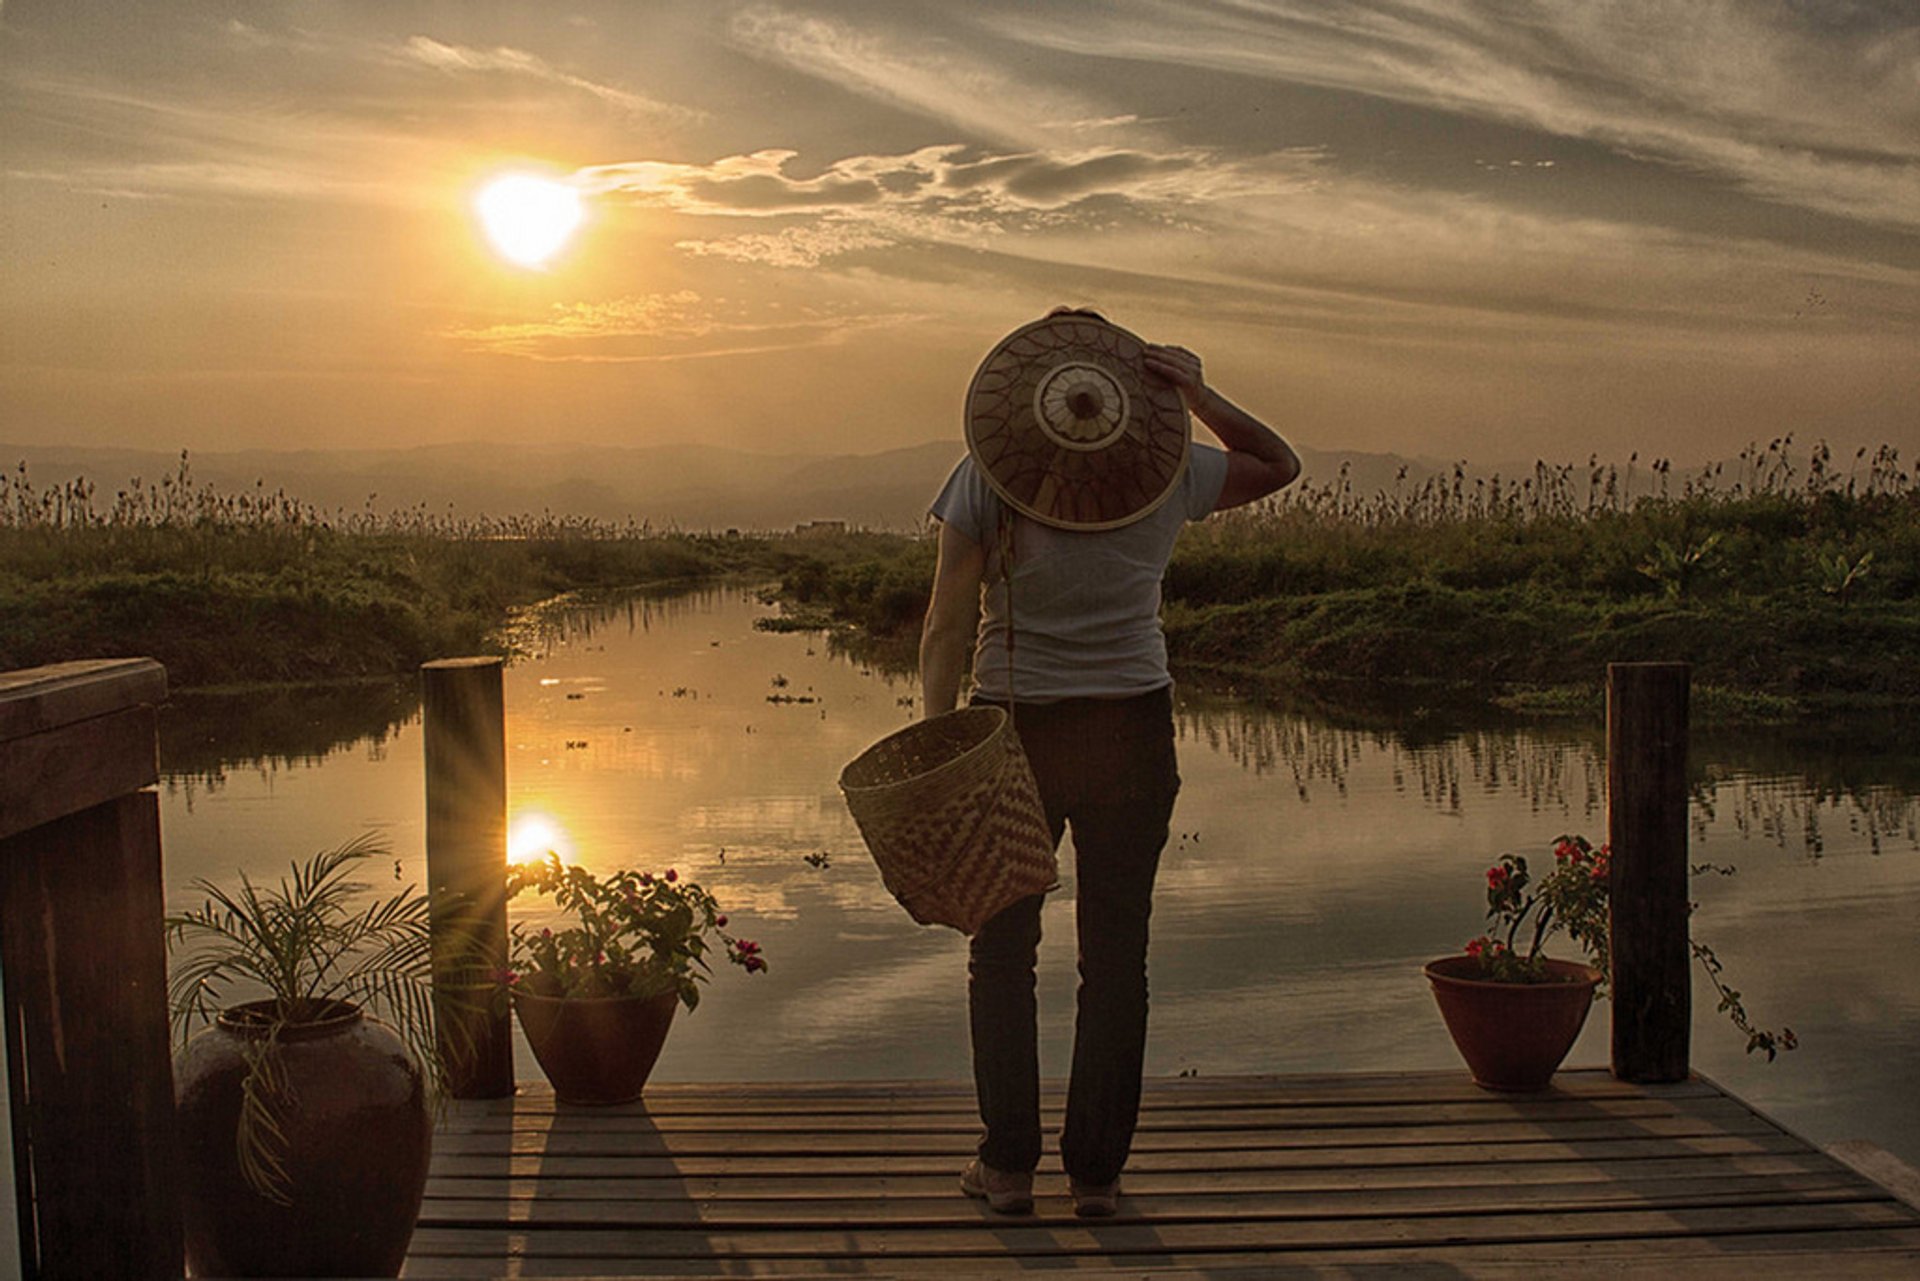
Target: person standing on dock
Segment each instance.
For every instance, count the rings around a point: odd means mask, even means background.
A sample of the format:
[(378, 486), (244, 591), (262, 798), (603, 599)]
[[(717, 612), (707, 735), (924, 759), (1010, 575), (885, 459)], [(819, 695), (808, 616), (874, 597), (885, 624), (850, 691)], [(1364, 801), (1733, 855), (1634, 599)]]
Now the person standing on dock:
[[(1274, 493), (1299, 476), (1300, 459), (1280, 435), (1206, 385), (1201, 359), (1185, 348), (1147, 344), (1091, 311), (1059, 309), (1011, 334), (989, 354), (969, 388), (966, 416), (968, 450), (930, 509), (939, 524), (938, 565), (919, 650), (926, 717), (954, 709), (971, 649), (974, 701), (1007, 707), (1031, 764), (1055, 844), (1070, 824), (1076, 852), (1079, 989), (1062, 1155), (1077, 1213), (1085, 1218), (1113, 1215), (1137, 1120), (1147, 1025), (1146, 961), (1152, 888), (1178, 788), (1170, 677), (1159, 615), (1162, 579), (1182, 525)], [(1034, 894), (992, 916), (970, 940), (968, 995), (974, 1074), (985, 1134), (960, 1186), (1001, 1213), (1029, 1213), (1041, 1144), (1035, 975), (1044, 895)], [(1225, 450), (1189, 441), (1189, 412), (1213, 431)]]

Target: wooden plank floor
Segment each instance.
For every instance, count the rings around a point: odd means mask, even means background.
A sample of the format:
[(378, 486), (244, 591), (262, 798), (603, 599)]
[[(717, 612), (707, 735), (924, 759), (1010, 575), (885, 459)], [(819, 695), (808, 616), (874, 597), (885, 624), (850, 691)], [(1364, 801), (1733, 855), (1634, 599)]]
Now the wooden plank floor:
[[(1556, 1275), (1920, 1276), (1920, 1212), (1704, 1081), (1640, 1088), (1591, 1070), (1562, 1072), (1546, 1095), (1500, 1096), (1475, 1088), (1463, 1073), (1151, 1080), (1117, 1218), (1099, 1224), (1075, 1219), (1053, 1149), (1042, 1159), (1035, 1216), (1001, 1217), (957, 1193), (957, 1178), (979, 1131), (970, 1086), (933, 1082), (652, 1086), (643, 1104), (595, 1109), (557, 1106), (545, 1086), (524, 1086), (516, 1099), (453, 1105), (435, 1140), (433, 1172), (405, 1276), (1005, 1276), (1041, 1270), (1107, 1271), (1132, 1276), (1520, 1276), (1550, 1264)], [(1050, 1089), (1043, 1104), (1051, 1140), (1062, 1099)]]

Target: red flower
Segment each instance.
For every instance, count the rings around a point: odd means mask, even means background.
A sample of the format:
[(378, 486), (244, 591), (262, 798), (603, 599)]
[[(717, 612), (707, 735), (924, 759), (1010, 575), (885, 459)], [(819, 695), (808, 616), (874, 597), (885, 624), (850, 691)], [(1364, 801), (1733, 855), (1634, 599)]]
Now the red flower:
[(1580, 857), (1580, 849), (1570, 840), (1562, 840), (1554, 847), (1554, 856), (1558, 862), (1578, 861)]
[(1468, 957), (1476, 959), (1480, 958), (1485, 948), (1487, 940), (1483, 938), (1475, 938), (1467, 943), (1465, 949)]
[(677, 872), (673, 869), (668, 869), (664, 875), (664, 879), (669, 883), (677, 881)]
[(744, 967), (750, 974), (766, 970), (766, 963), (763, 958), (756, 956), (748, 956), (744, 962)]
[(715, 917), (715, 923), (717, 927), (724, 928), (728, 922), (728, 918), (723, 914)]
[(1491, 890), (1498, 890), (1504, 887), (1510, 876), (1509, 869), (1503, 865), (1496, 865), (1488, 869), (1487, 876), (1488, 885)]

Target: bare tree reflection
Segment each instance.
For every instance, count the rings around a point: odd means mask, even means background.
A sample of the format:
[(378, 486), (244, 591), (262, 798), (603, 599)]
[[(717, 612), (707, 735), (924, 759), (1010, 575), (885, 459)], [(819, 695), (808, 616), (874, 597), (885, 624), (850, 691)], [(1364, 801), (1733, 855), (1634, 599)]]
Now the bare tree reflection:
[[(1177, 715), (1182, 739), (1225, 757), (1253, 774), (1289, 780), (1297, 800), (1348, 799), (1352, 777), (1362, 767), (1385, 769), (1395, 791), (1447, 815), (1463, 813), (1477, 794), (1523, 798), (1534, 812), (1578, 815), (1588, 825), (1605, 822), (1605, 728), (1579, 723), (1539, 726), (1466, 709), (1450, 728), (1428, 708), (1406, 728), (1386, 723), (1377, 706), (1346, 715), (1320, 704), (1305, 709), (1184, 685)], [(1733, 731), (1715, 727), (1695, 736), (1690, 787), (1693, 832), (1703, 842), (1717, 829), (1819, 860), (1832, 834), (1840, 831), (1878, 855), (1893, 841), (1920, 850), (1920, 760), (1909, 743), (1865, 725), (1855, 738), (1826, 725), (1812, 731), (1777, 725)]]

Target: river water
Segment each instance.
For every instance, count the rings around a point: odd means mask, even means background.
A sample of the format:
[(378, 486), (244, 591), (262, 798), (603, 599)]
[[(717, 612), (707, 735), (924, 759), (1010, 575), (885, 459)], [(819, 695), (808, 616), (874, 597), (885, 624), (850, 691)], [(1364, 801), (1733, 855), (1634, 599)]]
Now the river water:
[[(717, 893), (737, 932), (763, 944), (770, 973), (716, 972), (699, 1010), (678, 1020), (656, 1073), (661, 1080), (965, 1078), (964, 941), (953, 931), (915, 926), (884, 892), (834, 785), (839, 768), (869, 743), (917, 716), (915, 682), (832, 652), (820, 636), (755, 630), (770, 609), (734, 587), (583, 610), (548, 623), (506, 675), (510, 826), (590, 867), (673, 868)], [(1482, 931), (1484, 868), (1505, 850), (1541, 853), (1563, 831), (1604, 839), (1603, 730), (1588, 724), (1515, 724), (1406, 708), (1361, 715), (1283, 708), (1182, 681), (1177, 696), (1183, 788), (1156, 895), (1150, 1075), (1416, 1070), (1459, 1066), (1418, 967)], [(1796, 1031), (1802, 1047), (1769, 1065), (1715, 1012), (1712, 988), (1695, 982), (1694, 1066), (1813, 1141), (1868, 1137), (1920, 1165), (1920, 934), (1920, 753), (1895, 725), (1698, 732), (1693, 745), (1693, 860), (1738, 870), (1697, 877), (1695, 935), (1715, 948), (1757, 1022)], [(290, 863), (374, 828), (393, 845), (376, 878), (391, 887), (424, 881), (423, 769), (417, 704), (408, 689), (178, 700), (163, 719), (162, 819), (169, 901), (190, 904), (194, 877), (276, 879)], [(1049, 903), (1040, 979), (1043, 1073), (1065, 1073), (1073, 1005), (1072, 856), (1063, 850), (1064, 884)], [(1605, 1064), (1609, 1007), (1599, 1004), (1569, 1062)], [(537, 1080), (538, 1068), (520, 1044), (518, 1075)]]

